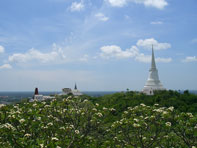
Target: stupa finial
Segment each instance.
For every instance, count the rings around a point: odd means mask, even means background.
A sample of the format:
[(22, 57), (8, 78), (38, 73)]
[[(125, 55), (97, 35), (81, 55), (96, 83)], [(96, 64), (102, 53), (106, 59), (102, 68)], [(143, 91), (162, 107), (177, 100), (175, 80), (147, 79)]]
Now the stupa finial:
[(152, 56), (151, 65), (151, 69), (156, 69), (156, 66), (154, 54), (153, 43), (152, 45)]
[(74, 89), (77, 90), (77, 86), (75, 82), (75, 86)]

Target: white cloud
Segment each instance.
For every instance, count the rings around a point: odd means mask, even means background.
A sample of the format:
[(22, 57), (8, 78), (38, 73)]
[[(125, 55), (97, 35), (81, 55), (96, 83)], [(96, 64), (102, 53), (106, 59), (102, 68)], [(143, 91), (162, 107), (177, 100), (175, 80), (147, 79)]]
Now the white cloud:
[(140, 62), (149, 63), (151, 60), (151, 56), (149, 55), (144, 55), (143, 53), (139, 53), (136, 57), (135, 59)]
[(160, 43), (156, 40), (153, 38), (148, 39), (142, 40), (143, 39), (138, 40), (137, 45), (137, 46), (142, 47), (145, 49), (151, 49), (153, 44), (154, 49), (157, 50), (161, 50), (171, 48), (171, 44), (167, 43)]
[(149, 24), (156, 25), (160, 25), (164, 23), (161, 21), (154, 21)]
[(154, 7), (158, 9), (162, 9), (169, 4), (167, 2), (166, 0), (107, 0), (110, 5), (114, 7), (122, 7), (126, 5), (127, 3), (132, 2), (139, 4), (143, 4), (148, 7)]
[(127, 58), (136, 56), (137, 53), (138, 55), (138, 50), (136, 46), (132, 46), (130, 49), (126, 49), (124, 52), (119, 46), (113, 45), (109, 46), (104, 46), (99, 49), (101, 49), (101, 53), (100, 56), (104, 58), (109, 58), (113, 57), (118, 58)]
[(1, 66), (0, 65), (0, 69), (11, 69), (13, 67), (9, 64), (5, 64)]
[(77, 2), (73, 2), (70, 8), (70, 9), (72, 12), (75, 11), (80, 11), (84, 9), (84, 5), (82, 1), (78, 3)]
[(61, 48), (57, 48), (55, 43), (53, 46), (54, 49), (51, 52), (47, 53), (42, 53), (41, 51), (34, 49), (33, 48), (28, 51), (25, 53), (16, 53), (8, 57), (8, 61), (10, 62), (23, 63), (31, 61), (38, 61), (44, 63), (55, 61), (61, 60), (65, 60), (66, 58), (66, 57), (63, 53), (62, 49)]
[(111, 6), (116, 7), (123, 7), (125, 4), (126, 6), (126, 4), (128, 0), (107, 0)]
[(95, 16), (98, 20), (102, 21), (106, 21), (110, 19), (107, 17), (102, 13), (97, 13)]
[[(136, 61), (148, 63), (151, 61), (151, 55), (145, 55), (144, 53), (140, 53), (139, 49), (135, 46), (133, 46), (129, 49), (126, 49), (125, 51), (120, 48), (121, 47), (114, 45), (110, 45), (112, 46), (104, 46), (100, 48), (101, 51), (100, 56), (103, 58), (109, 59), (110, 58), (116, 58), (120, 59), (127, 58), (132, 58), (136, 60)], [(159, 57), (155, 59), (157, 60), (155, 61), (159, 62), (168, 63), (172, 61), (172, 59), (170, 58), (161, 58)]]
[(122, 51), (120, 47), (115, 45), (110, 45), (112, 46), (104, 46), (100, 48), (103, 53), (107, 55), (109, 54), (118, 53)]
[(37, 50), (32, 48), (33, 49), (31, 49), (27, 52), (23, 54), (24, 53), (16, 53), (11, 56), (9, 56), (8, 60), (11, 62), (20, 62), (24, 63), (32, 60), (37, 60), (42, 62), (45, 63), (49, 61), (53, 61), (58, 55), (58, 53), (56, 52), (45, 53), (41, 53), (41, 52)]
[(164, 7), (168, 5), (169, 4), (165, 1), (167, 0), (134, 0), (138, 3), (142, 3), (146, 6), (154, 7), (159, 9), (163, 9)]
[(4, 53), (5, 50), (3, 46), (0, 45), (0, 53)]
[(184, 62), (197, 62), (197, 57), (195, 56), (190, 56), (186, 57), (183, 61)]

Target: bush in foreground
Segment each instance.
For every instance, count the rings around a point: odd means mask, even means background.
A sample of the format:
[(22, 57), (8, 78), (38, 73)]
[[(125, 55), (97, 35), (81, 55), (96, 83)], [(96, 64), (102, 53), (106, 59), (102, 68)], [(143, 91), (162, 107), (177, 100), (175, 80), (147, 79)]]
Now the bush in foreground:
[(115, 122), (109, 120), (118, 113), (115, 109), (110, 107), (106, 108), (98, 104), (94, 104), (86, 99), (84, 98), (67, 97), (63, 99), (39, 102), (38, 101), (32, 102), (26, 102), (14, 105), (0, 105), (0, 146), (7, 148), (11, 147), (22, 148), (34, 147), (67, 148), (80, 148), (84, 147), (88, 148), (101, 148), (110, 147), (125, 148), (141, 147), (145, 148), (158, 147), (189, 147), (194, 148), (197, 144), (197, 116), (190, 113), (182, 113), (176, 112), (173, 107), (159, 107), (158, 105), (150, 106), (143, 104), (133, 107), (129, 107)]

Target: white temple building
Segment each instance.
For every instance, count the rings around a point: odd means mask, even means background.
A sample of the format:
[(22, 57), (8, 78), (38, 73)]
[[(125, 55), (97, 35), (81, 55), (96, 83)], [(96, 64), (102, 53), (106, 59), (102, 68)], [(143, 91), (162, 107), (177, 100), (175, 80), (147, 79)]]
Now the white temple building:
[(75, 86), (73, 91), (71, 88), (64, 88), (62, 89), (62, 93), (58, 94), (61, 95), (67, 95), (71, 94), (75, 96), (79, 96), (83, 95), (77, 88), (77, 86), (75, 82)]
[(151, 67), (149, 71), (149, 76), (147, 81), (143, 89), (143, 93), (147, 94), (148, 95), (152, 95), (154, 94), (154, 90), (165, 90), (165, 89), (161, 83), (159, 79), (158, 70), (157, 71), (155, 60), (153, 46), (152, 49), (152, 54)]
[(31, 101), (29, 102), (32, 102), (36, 100), (37, 101), (43, 101), (53, 99), (56, 97), (52, 96), (46, 96), (39, 94), (38, 89), (39, 88), (35, 88), (35, 92), (33, 98), (29, 100)]

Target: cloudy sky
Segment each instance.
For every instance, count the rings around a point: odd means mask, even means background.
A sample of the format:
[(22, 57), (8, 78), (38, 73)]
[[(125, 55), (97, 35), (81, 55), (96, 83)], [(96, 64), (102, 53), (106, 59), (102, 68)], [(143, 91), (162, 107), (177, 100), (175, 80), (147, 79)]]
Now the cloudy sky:
[(166, 89), (197, 89), (197, 0), (111, 0), (9, 0), (0, 0), (0, 91), (33, 91), (36, 86), (43, 91), (59, 91), (64, 87), (69, 87), (73, 88), (76, 81), (80, 90), (87, 91), (108, 91), (113, 90), (117, 91), (129, 89), (132, 90), (142, 90), (148, 76), (148, 72), (150, 65), (151, 45), (154, 45), (156, 60), (160, 79)]

